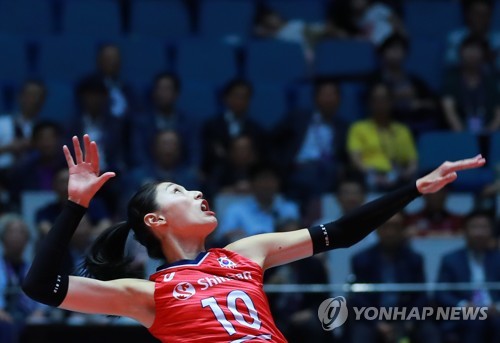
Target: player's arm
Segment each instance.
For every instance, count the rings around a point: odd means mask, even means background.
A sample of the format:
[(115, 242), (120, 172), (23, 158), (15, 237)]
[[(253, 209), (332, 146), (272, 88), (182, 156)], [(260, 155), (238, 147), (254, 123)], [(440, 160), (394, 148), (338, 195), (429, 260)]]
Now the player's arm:
[(97, 146), (86, 134), (84, 138), (86, 156), (84, 157), (77, 138), (73, 137), (76, 163), (65, 145), (63, 149), (69, 167), (68, 200), (66, 204), (43, 241), (23, 282), (23, 290), (28, 296), (37, 301), (54, 307), (58, 307), (81, 312), (111, 314), (129, 316), (146, 324), (143, 316), (138, 312), (141, 305), (153, 297), (147, 297), (148, 290), (146, 285), (137, 281), (128, 280), (102, 281), (70, 276), (63, 272), (64, 261), (69, 243), (81, 220), (85, 214), (91, 199), (100, 188), (115, 173), (106, 173), (99, 176), (99, 162)]
[(75, 276), (69, 276), (67, 293), (62, 302), (58, 307), (63, 309), (85, 313), (124, 316), (135, 319), (148, 328), (152, 323), (154, 319), (154, 283), (146, 280), (132, 279), (122, 279), (107, 281), (103, 281), (87, 278)]
[(292, 232), (264, 234), (245, 238), (230, 244), (226, 248), (253, 260), (266, 269), (336, 248), (345, 248), (357, 243), (394, 215), (400, 211), (413, 200), (421, 194), (434, 193), (457, 178), (457, 171), (479, 167), (484, 165), (485, 159), (479, 155), (474, 158), (451, 162), (446, 162), (432, 172), (411, 184), (389, 193), (350, 212), (335, 221), (317, 226)]
[(151, 324), (149, 313), (155, 313), (151, 309), (153, 300), (154, 284), (144, 280), (125, 279), (108, 281), (103, 281), (87, 278), (67, 275), (62, 270), (69, 242), (81, 219), (86, 212), (86, 208), (70, 201), (69, 200), (44, 240), (34, 259), (31, 267), (23, 283), (23, 291), (34, 300), (52, 306), (85, 313), (92, 313), (125, 316), (133, 318), (146, 325)]

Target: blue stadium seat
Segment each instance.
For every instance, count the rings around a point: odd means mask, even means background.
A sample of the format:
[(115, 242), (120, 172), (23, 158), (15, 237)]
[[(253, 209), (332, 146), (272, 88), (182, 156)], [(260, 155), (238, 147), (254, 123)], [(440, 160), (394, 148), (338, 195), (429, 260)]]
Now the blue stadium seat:
[(366, 90), (366, 86), (364, 83), (356, 82), (345, 82), (340, 85), (341, 97), (341, 102), (339, 108), (339, 117), (346, 121), (346, 122), (351, 123), (357, 120), (364, 118), (366, 114), (365, 102), (363, 100), (363, 94)]
[(50, 34), (53, 30), (53, 26), (51, 1), (29, 0), (16, 0), (14, 1), (0, 1), (0, 32), (36, 35)]
[(158, 0), (143, 0), (132, 2), (131, 19), (131, 33), (136, 34), (169, 38), (184, 37), (190, 34), (190, 23), (189, 14), (185, 5), (181, 0), (166, 1)]
[(181, 91), (178, 102), (178, 107), (189, 115), (193, 122), (193, 124), (199, 125), (207, 119), (216, 114), (218, 110), (216, 92), (216, 88), (212, 83), (196, 82), (191, 82), (183, 82)]
[(496, 132), (490, 136), (490, 144), (488, 160), (489, 164), (494, 168), (500, 168), (500, 132)]
[(226, 82), (237, 75), (237, 65), (235, 52), (233, 48), (217, 41), (207, 40), (201, 40), (196, 39), (192, 40), (186, 40), (179, 43), (177, 47), (177, 61), (176, 65), (178, 73), (182, 80), (200, 81), (207, 82), (212, 82), (218, 85)]
[(324, 3), (320, 1), (287, 0), (269, 0), (265, 3), (275, 10), (286, 19), (302, 19), (308, 22), (318, 22), (323, 21), (325, 16), (325, 12)]
[(287, 43), (274, 40), (265, 40), (263, 41), (253, 41), (247, 45), (246, 64), (246, 74), (250, 81), (275, 82), (283, 82), (296, 80), (306, 76), (306, 65), (303, 51), (299, 44)]
[(96, 42), (92, 39), (74, 36), (61, 36), (59, 37), (46, 37), (38, 40), (38, 62), (37, 75), (47, 79), (55, 79), (63, 81), (75, 82), (95, 69), (95, 64), (97, 48)]
[(372, 72), (376, 65), (374, 48), (371, 43), (353, 40), (330, 40), (319, 44), (316, 50), (316, 61), (315, 72), (318, 74), (325, 74), (335, 76), (343, 75), (364, 74)]
[[(480, 153), (479, 144), (476, 136), (471, 133), (466, 132), (458, 133), (446, 131), (438, 132), (425, 133), (421, 135), (418, 144), (419, 156), (419, 169), (422, 171), (426, 171), (434, 169), (447, 160), (457, 160), (475, 156)], [(453, 149), (449, 149), (449, 147), (453, 147)]]
[[(458, 133), (446, 131), (438, 132), (425, 133), (421, 135), (418, 142), (419, 162), (419, 172), (424, 173), (436, 168), (445, 161), (453, 161), (473, 157), (480, 153), (479, 143), (477, 137), (471, 133), (467, 132)], [(484, 168), (459, 172), (459, 178), (453, 184), (455, 190), (466, 191), (476, 191), (491, 181), (493, 177), (492, 170)]]
[(27, 77), (30, 70), (26, 43), (23, 39), (12, 36), (2, 36), (0, 38), (0, 77), (2, 82), (17, 82)]
[(112, 0), (74, 0), (63, 2), (63, 9), (62, 28), (64, 33), (83, 35), (89, 35), (97, 37), (119, 35), (121, 32), (121, 19), (118, 1)]
[(406, 65), (409, 71), (413, 72), (422, 79), (435, 91), (439, 91), (441, 90), (444, 65), (443, 54), (444, 56), (444, 48), (443, 41), (437, 38), (425, 37), (416, 37), (410, 40), (411, 45)]
[(125, 80), (130, 83), (137, 83), (142, 85), (151, 84), (154, 77), (159, 73), (171, 69), (171, 62), (167, 53), (167, 47), (164, 41), (159, 39), (140, 37), (131, 37), (133, 38), (120, 40), (118, 44), (122, 53), (122, 75)]
[(41, 119), (53, 120), (63, 125), (70, 123), (75, 113), (75, 96), (74, 89), (71, 84), (59, 81), (49, 81), (51, 80), (45, 82), (47, 90), (47, 98), (41, 113)]
[[(363, 83), (355, 82), (344, 82), (340, 84), (341, 99), (338, 112), (339, 117), (349, 123), (362, 118), (365, 117), (366, 111), (362, 99), (363, 93), (366, 87)], [(311, 84), (305, 84), (296, 88), (294, 99), (295, 100), (294, 107), (300, 110), (314, 109), (313, 88)]]
[(236, 35), (242, 37), (248, 36), (251, 31), (253, 18), (255, 11), (255, 3), (251, 0), (205, 0), (200, 3), (199, 22), (199, 34), (211, 37), (222, 37), (232, 35)]
[(256, 121), (265, 129), (272, 129), (284, 116), (287, 110), (287, 100), (286, 87), (282, 84), (253, 83), (254, 88), (250, 110), (250, 117)]
[(420, 36), (433, 37), (443, 39), (450, 31), (459, 27), (462, 25), (462, 15), (459, 1), (440, 0), (426, 1), (411, 0), (404, 2), (404, 21), (409, 33), (411, 37), (416, 37)]

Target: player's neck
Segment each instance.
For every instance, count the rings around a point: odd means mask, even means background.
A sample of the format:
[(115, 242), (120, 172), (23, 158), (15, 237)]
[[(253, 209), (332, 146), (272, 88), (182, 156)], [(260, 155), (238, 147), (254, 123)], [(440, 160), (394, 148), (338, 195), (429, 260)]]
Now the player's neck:
[(166, 236), (162, 241), (162, 250), (165, 257), (168, 263), (172, 263), (180, 260), (187, 259), (195, 259), (201, 251), (205, 251), (205, 239), (203, 238), (198, 239), (188, 238), (183, 238), (171, 236)]

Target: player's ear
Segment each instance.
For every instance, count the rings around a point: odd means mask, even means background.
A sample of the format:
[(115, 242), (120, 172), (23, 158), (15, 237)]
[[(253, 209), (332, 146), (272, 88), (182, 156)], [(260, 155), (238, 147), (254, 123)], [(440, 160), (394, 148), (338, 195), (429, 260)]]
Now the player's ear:
[(164, 216), (156, 214), (157, 213), (149, 213), (144, 216), (144, 221), (146, 225), (152, 228), (156, 228), (156, 227), (165, 225), (167, 222), (166, 218)]

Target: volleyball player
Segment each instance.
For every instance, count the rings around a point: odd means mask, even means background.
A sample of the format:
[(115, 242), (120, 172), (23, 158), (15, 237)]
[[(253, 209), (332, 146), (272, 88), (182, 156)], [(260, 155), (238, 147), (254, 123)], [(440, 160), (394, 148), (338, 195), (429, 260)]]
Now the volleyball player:
[[(130, 317), (138, 321), (162, 342), (234, 342), (259, 341), (287, 342), (274, 324), (263, 288), (262, 279), (266, 269), (332, 249), (348, 247), (359, 241), (421, 194), (436, 192), (457, 178), (457, 171), (483, 166), (486, 160), (480, 156), (455, 162), (446, 162), (429, 174), (407, 186), (392, 192), (347, 214), (333, 222), (292, 232), (263, 234), (241, 239), (221, 249), (204, 249), (205, 238), (216, 228), (217, 220), (201, 192), (187, 190), (176, 184), (167, 182), (145, 185), (129, 201), (127, 220), (110, 228), (96, 239), (86, 260), (86, 269), (94, 278), (67, 275), (60, 272), (66, 249), (72, 236), (94, 195), (115, 173), (109, 172), (100, 175), (97, 144), (84, 135), (85, 155), (82, 151), (78, 138), (73, 136), (75, 161), (66, 145), (63, 149), (69, 168), (68, 201), (36, 255), (22, 288), (32, 298), (42, 303), (68, 310)], [(147, 280), (133, 278), (124, 255), (124, 246), (130, 229), (137, 240), (146, 247), (151, 258), (166, 258), (167, 263)]]

